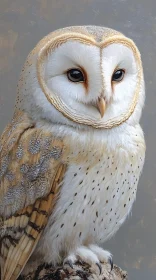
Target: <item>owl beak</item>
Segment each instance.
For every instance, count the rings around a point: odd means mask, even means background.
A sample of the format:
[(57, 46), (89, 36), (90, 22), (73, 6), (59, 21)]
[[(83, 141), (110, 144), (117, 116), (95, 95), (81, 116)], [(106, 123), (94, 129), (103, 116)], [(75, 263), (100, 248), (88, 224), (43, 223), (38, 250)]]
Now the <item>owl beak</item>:
[(106, 107), (106, 103), (105, 102), (104, 97), (99, 97), (97, 103), (97, 107), (101, 115), (101, 119), (104, 115)]

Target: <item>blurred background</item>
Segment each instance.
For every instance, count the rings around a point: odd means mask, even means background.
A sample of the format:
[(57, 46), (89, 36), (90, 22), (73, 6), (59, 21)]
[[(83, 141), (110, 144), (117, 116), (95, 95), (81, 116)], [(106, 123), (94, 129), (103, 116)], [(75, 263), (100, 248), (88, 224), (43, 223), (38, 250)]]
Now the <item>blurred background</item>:
[(137, 195), (137, 199), (132, 210), (132, 214), (115, 236), (103, 246), (114, 254), (114, 262), (124, 269), (128, 271), (129, 279), (136, 280), (156, 280), (156, 147), (156, 72), (155, 68), (156, 64), (156, 0), (150, 0), (75, 0), (0, 0), (0, 134), (12, 116), (15, 99), (16, 90), (16, 86), (21, 68), (29, 52), (43, 36), (52, 31), (59, 28), (72, 25), (100, 25), (117, 29), (134, 40), (139, 48), (142, 55), (146, 85), (146, 104), (141, 121), (142, 126), (144, 130), (147, 147), (146, 160), (142, 176), (139, 182), (139, 186)]

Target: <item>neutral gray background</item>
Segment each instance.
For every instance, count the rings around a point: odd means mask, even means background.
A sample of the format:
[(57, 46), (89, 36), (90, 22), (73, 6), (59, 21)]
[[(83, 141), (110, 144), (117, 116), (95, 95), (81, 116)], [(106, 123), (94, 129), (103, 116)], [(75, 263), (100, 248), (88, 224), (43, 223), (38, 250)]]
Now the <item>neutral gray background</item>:
[(156, 139), (156, 73), (155, 69), (156, 65), (156, 0), (150, 0), (71, 0), (0, 0), (0, 132), (10, 119), (12, 115), (18, 78), (21, 68), (28, 53), (43, 36), (52, 31), (61, 27), (72, 25), (87, 25), (89, 24), (107, 26), (118, 30), (124, 33), (135, 41), (141, 51), (143, 62), (146, 84), (146, 104), (141, 122), (144, 130), (147, 146), (146, 161), (141, 179), (139, 183), (139, 188), (136, 202), (133, 208), (132, 215), (121, 228), (114, 238), (104, 245), (107, 249), (111, 250), (114, 255), (114, 261), (123, 268), (129, 271), (129, 279), (136, 280), (156, 280), (156, 151), (155, 147)]

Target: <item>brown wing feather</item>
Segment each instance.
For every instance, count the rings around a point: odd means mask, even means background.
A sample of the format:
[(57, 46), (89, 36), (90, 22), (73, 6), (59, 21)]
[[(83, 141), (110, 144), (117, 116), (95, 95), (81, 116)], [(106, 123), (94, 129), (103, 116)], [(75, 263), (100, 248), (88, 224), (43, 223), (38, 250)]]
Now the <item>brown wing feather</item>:
[(55, 204), (58, 194), (61, 182), (65, 172), (65, 165), (61, 162), (63, 147), (62, 141), (54, 138), (50, 133), (36, 128), (25, 114), (19, 113), (10, 125), (6, 129), (1, 138), (1, 161), (0, 194), (0, 243), (1, 265), (1, 277), (5, 280), (15, 280), (23, 269), (27, 261), (31, 255), (39, 239), (41, 234), (47, 223), (48, 218)]

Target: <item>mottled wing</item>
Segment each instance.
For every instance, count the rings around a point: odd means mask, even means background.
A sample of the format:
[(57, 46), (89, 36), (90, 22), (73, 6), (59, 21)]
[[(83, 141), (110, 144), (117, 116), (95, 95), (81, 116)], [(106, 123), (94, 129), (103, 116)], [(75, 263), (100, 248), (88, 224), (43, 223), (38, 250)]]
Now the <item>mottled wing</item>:
[(60, 139), (55, 139), (52, 134), (41, 129), (35, 127), (26, 114), (18, 112), (12, 122), (5, 130), (1, 138), (0, 159), (1, 163), (0, 168), (0, 244), (1, 266), (1, 278), (7, 280), (12, 280), (16, 279), (22, 270), (33, 251), (38, 241), (43, 230), (47, 223), (48, 217), (54, 206), (65, 171), (65, 167), (61, 161), (62, 158), (63, 144)]

